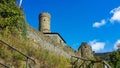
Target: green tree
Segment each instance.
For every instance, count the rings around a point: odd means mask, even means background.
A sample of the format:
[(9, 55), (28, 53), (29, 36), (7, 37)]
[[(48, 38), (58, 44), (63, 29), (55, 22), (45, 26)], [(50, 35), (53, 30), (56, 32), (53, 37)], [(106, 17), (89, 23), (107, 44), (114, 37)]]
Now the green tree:
[(120, 66), (120, 55), (118, 51), (114, 51), (110, 54), (109, 55), (108, 61), (110, 65), (114, 68), (119, 68)]

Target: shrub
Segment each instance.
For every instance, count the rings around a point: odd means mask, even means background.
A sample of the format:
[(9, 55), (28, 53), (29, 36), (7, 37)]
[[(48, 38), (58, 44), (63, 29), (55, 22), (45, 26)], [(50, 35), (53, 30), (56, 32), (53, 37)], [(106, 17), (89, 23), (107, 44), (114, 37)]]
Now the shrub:
[(18, 7), (15, 2), (15, 0), (1, 0), (0, 3), (0, 30), (1, 28), (0, 32), (3, 32), (1, 31), (7, 29), (5, 28), (9, 29), (9, 34), (14, 34), (15, 36), (15, 32), (17, 36), (18, 34), (22, 36), (22, 38), (26, 38), (27, 28), (25, 18), (23, 13)]

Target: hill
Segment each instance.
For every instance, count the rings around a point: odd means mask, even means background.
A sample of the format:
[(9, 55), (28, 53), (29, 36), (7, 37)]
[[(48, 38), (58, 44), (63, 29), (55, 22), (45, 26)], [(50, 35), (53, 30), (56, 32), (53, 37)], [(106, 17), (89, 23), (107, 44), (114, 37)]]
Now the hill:
[(98, 56), (105, 60), (106, 59), (109, 57), (107, 56), (113, 52), (106, 52), (104, 53), (96, 53), (93, 55)]
[[(26, 21), (23, 11), (17, 6), (15, 0), (0, 0), (0, 63), (4, 65), (8, 66), (11, 68), (24, 68), (28, 67), (33, 68), (72, 68), (73, 64), (75, 64), (74, 67), (75, 68), (79, 68), (84, 62), (82, 61), (89, 61), (85, 64), (90, 66), (90, 65), (93, 61), (100, 60), (102, 60), (98, 57), (94, 57), (91, 47), (85, 42), (82, 42), (82, 43), (78, 49), (78, 51), (76, 51), (67, 45), (65, 41), (59, 33), (53, 33), (48, 31), (50, 31), (49, 26), (50, 28), (49, 21), (50, 15), (47, 13), (42, 13), (41, 17), (40, 15), (40, 21), (42, 22), (41, 26), (42, 25), (41, 31), (36, 30), (27, 24)], [(73, 56), (82, 57), (81, 61), (75, 58), (72, 61), (71, 58)], [(102, 63), (101, 66), (98, 66), (98, 64), (95, 64), (95, 68), (102, 67)], [(77, 60), (77, 63), (74, 61)], [(46, 32), (48, 33), (43, 33)], [(47, 21), (47, 25), (46, 23)], [(47, 26), (44, 26), (45, 25)], [(84, 58), (86, 59), (83, 59)], [(101, 61), (100, 62), (101, 64)], [(73, 63), (74, 62), (76, 63)]]

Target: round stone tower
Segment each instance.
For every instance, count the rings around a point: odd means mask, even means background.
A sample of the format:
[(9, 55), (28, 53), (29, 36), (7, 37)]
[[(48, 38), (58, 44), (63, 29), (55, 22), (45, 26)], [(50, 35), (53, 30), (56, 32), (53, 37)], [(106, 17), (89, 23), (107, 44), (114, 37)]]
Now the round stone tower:
[(39, 17), (39, 30), (44, 33), (50, 33), (50, 23), (51, 15), (49, 13), (45, 12), (44, 12), (40, 14)]

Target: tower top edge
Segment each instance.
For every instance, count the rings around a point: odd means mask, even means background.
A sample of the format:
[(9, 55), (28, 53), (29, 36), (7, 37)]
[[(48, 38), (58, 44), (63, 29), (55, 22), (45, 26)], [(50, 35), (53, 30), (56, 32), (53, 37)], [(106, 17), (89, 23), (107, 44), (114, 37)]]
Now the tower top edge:
[(40, 12), (40, 17), (46, 17), (51, 18), (51, 17), (50, 13), (46, 12), (42, 12), (41, 14)]

